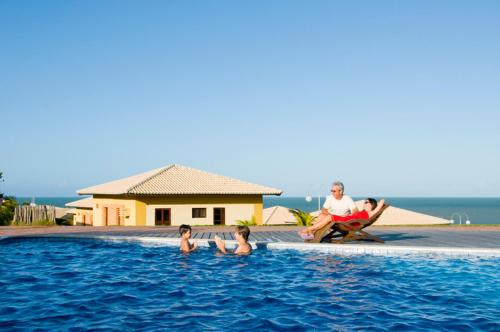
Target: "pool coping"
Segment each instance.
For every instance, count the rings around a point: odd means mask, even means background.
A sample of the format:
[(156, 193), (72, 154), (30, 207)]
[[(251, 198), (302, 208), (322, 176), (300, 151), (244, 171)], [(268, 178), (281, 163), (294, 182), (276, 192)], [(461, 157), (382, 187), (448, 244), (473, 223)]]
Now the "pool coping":
[[(365, 244), (341, 244), (319, 243), (274, 242), (260, 241), (248, 241), (254, 249), (287, 250), (310, 251), (343, 255), (365, 255), (388, 256), (421, 255), (436, 255), (462, 257), (500, 257), (500, 248), (449, 247), (400, 246), (381, 244), (363, 245)], [(141, 236), (121, 236), (90, 234), (40, 234), (36, 235), (10, 236), (4, 236), (0, 237), (0, 241), (5, 239), (26, 238), (59, 238), (82, 239), (93, 239), (116, 242), (130, 242), (160, 246), (179, 246), (180, 242), (180, 238), (168, 238)], [(193, 239), (192, 242), (196, 242), (200, 248), (216, 247), (214, 240), (208, 239)], [(226, 248), (231, 249), (236, 247), (237, 242), (233, 240), (225, 240)]]

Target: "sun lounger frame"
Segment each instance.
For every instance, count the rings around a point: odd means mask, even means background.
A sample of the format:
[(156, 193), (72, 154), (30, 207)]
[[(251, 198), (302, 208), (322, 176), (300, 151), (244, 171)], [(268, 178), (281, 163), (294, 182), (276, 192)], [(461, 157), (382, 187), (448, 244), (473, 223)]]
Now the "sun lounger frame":
[[(363, 230), (365, 228), (376, 222), (382, 213), (388, 206), (387, 203), (380, 211), (368, 220), (362, 220), (358, 219), (345, 222), (331, 222), (326, 225), (314, 233), (314, 238), (310, 240), (305, 240), (305, 242), (312, 243), (320, 243), (326, 242), (339, 244), (351, 241), (358, 241), (362, 240), (373, 241), (380, 243), (385, 243), (382, 239)], [(341, 239), (334, 241), (334, 239), (341, 237)]]

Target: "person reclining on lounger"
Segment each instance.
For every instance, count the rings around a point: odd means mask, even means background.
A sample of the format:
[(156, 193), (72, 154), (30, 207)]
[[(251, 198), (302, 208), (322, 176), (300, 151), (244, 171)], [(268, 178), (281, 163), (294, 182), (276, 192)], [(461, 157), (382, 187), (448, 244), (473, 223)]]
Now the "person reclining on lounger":
[(320, 219), (312, 226), (306, 228), (299, 233), (302, 238), (306, 240), (312, 239), (316, 231), (322, 228), (329, 223), (333, 221), (337, 223), (347, 222), (353, 220), (369, 220), (373, 216), (377, 214), (384, 206), (386, 200), (382, 199), (378, 204), (376, 200), (372, 198), (367, 198), (363, 204), (364, 208), (362, 211), (356, 212), (350, 215), (345, 216), (341, 216), (333, 214), (328, 216), (320, 215)]
[[(344, 194), (344, 186), (342, 182), (337, 181), (333, 183), (331, 189), (331, 194), (327, 197), (320, 215), (318, 217), (313, 223), (315, 224), (319, 223), (323, 225), (327, 222), (331, 222), (331, 216), (334, 215), (341, 216), (345, 216), (353, 214), (359, 211), (358, 210), (354, 202), (350, 196)], [(301, 232), (305, 234), (305, 231)]]

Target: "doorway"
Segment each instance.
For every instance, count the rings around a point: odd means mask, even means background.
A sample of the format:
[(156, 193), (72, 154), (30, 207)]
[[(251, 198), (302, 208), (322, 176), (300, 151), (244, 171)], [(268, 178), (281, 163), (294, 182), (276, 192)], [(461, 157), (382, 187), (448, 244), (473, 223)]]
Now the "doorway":
[(155, 226), (170, 226), (171, 224), (171, 216), (170, 209), (155, 209)]
[(104, 207), (104, 226), (108, 226), (108, 207)]
[(116, 226), (123, 225), (120, 220), (120, 210), (119, 206), (115, 205), (109, 205), (103, 207), (103, 226)]
[(214, 218), (214, 225), (225, 225), (225, 208), (214, 208), (213, 214)]

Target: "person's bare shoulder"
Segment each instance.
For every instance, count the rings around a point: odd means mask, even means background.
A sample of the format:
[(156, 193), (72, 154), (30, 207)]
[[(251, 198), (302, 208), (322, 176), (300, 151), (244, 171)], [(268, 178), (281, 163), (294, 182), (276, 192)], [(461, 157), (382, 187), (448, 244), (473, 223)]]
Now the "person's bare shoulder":
[(250, 244), (247, 243), (247, 244), (240, 246), (236, 249), (234, 253), (238, 255), (246, 255), (251, 253), (252, 252), (252, 248)]
[(180, 246), (180, 250), (183, 252), (188, 252), (190, 251), (190, 247), (189, 242), (185, 240), (181, 240)]

